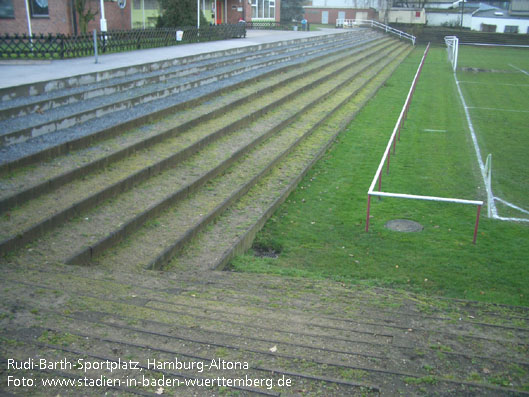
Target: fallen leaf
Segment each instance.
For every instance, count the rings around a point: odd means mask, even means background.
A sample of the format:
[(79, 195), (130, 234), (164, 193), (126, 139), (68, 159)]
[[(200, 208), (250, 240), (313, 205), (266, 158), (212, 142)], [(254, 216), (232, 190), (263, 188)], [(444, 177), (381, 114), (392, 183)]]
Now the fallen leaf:
[(164, 388), (163, 387), (159, 387), (155, 392), (155, 394), (159, 395), (163, 394), (164, 390)]
[(274, 353), (275, 352), (277, 351), (277, 346), (273, 346), (273, 347), (269, 349), (270, 351)]

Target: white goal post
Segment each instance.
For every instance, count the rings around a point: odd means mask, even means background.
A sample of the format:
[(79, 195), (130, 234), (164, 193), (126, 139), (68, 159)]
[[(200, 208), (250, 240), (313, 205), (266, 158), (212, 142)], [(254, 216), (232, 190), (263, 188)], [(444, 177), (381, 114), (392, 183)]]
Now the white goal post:
[(445, 36), (444, 39), (445, 43), (447, 47), (448, 58), (452, 66), (454, 72), (456, 71), (458, 59), (459, 41), (459, 39), (455, 36)]

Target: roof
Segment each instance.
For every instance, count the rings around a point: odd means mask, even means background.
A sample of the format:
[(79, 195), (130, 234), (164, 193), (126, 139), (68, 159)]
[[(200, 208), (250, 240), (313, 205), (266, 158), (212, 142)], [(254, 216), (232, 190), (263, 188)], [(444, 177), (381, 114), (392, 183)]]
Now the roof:
[(514, 15), (510, 14), (508, 10), (495, 8), (497, 9), (479, 10), (474, 13), (473, 17), (489, 18), (504, 19), (518, 19), (529, 20), (529, 16)]

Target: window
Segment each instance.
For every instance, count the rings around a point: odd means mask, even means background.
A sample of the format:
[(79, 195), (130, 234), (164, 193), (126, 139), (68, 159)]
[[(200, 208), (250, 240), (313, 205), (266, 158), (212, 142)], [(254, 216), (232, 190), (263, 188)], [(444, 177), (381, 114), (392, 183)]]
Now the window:
[(484, 32), (488, 32), (492, 33), (496, 32), (497, 26), (495, 25), (491, 25), (482, 23), (481, 26), (481, 31)]
[(506, 27), (505, 25), (504, 33), (518, 33), (518, 26), (512, 26), (507, 25)]
[(32, 17), (47, 17), (49, 16), (48, 5), (48, 0), (30, 0), (30, 4), (31, 14)]
[(14, 14), (13, 1), (11, 0), (0, 0), (0, 18), (14, 18)]
[(135, 0), (133, 2), (133, 8), (136, 10), (141, 10), (142, 8), (142, 1), (144, 5), (143, 6), (145, 10), (158, 10), (160, 7), (158, 1), (159, 0)]
[(416, 18), (420, 18), (421, 16), (421, 12), (420, 11), (416, 11), (415, 16)]
[(257, 19), (261, 18), (268, 19), (275, 19), (275, 0), (252, 0), (251, 4), (252, 10), (252, 19)]

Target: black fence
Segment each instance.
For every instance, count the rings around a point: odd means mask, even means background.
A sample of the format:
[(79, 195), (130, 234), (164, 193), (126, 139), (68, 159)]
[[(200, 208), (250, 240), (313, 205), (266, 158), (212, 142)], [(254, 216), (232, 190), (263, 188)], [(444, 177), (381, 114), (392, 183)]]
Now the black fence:
[[(96, 40), (99, 54), (104, 53), (119, 52), (176, 45), (180, 43), (193, 43), (246, 37), (246, 23), (238, 23), (213, 26), (206, 26), (199, 29), (195, 27), (152, 29), (142, 29), (126, 31), (111, 31), (96, 33)], [(17, 58), (30, 59), (61, 59), (94, 55), (94, 38), (93, 34), (73, 36), (63, 35), (27, 35), (6, 35), (0, 36), (0, 58), (5, 59), (13, 59)]]
[(513, 45), (529, 45), (529, 34), (523, 34), (496, 33), (473, 31), (466, 29), (440, 27), (418, 26), (413, 26), (397, 24), (391, 24), (391, 26), (417, 36), (417, 44), (424, 44), (429, 43), (436, 44), (445, 45), (444, 36), (458, 36), (460, 44), (469, 43), (494, 44)]

